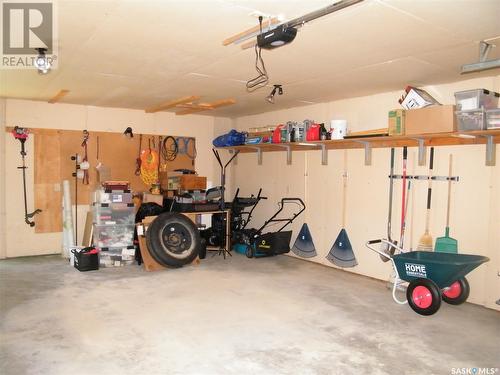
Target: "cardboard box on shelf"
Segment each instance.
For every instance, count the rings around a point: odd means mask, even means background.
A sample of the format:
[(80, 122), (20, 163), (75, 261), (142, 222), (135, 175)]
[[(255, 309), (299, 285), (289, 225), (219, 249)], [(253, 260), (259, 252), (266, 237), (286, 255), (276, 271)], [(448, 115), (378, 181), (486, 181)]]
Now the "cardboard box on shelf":
[(422, 108), (434, 105), (440, 105), (440, 103), (432, 97), (429, 93), (424, 90), (410, 86), (405, 87), (405, 92), (403, 96), (399, 101), (399, 102), (404, 109), (413, 109)]
[(168, 190), (206, 190), (206, 181), (207, 181), (206, 177), (203, 177), (191, 174), (185, 174), (178, 176), (168, 176)]
[(398, 109), (394, 110), (388, 112), (388, 134), (392, 136), (393, 135), (405, 135), (405, 129), (406, 111), (403, 109)]
[(434, 106), (425, 108), (409, 110), (406, 111), (405, 128), (405, 135), (414, 135), (430, 133), (440, 133), (455, 132), (456, 128), (455, 105), (443, 105), (441, 106)]

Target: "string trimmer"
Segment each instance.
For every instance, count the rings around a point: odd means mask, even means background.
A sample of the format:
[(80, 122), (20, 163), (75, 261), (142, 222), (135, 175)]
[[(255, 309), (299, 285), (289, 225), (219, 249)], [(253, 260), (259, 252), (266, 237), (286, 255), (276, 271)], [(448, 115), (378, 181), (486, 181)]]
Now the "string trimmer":
[(22, 169), (23, 177), (24, 204), (25, 216), (25, 222), (31, 227), (35, 227), (35, 222), (31, 220), (35, 215), (43, 211), (39, 209), (35, 209), (32, 213), (28, 213), (27, 206), (27, 201), (26, 178), (26, 174), (25, 170), (27, 169), (25, 161), (26, 154), (25, 147), (25, 143), (28, 138), (29, 133), (28, 129), (16, 126), (12, 132), (14, 138), (20, 141), (21, 145), (22, 166), (16, 168)]

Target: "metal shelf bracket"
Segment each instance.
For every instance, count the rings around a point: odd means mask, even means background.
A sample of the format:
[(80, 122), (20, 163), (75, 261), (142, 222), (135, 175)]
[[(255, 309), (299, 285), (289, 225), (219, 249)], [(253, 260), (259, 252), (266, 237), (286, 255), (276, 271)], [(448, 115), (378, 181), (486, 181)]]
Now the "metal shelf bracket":
[(496, 164), (496, 146), (494, 142), (494, 138), (493, 135), (480, 135), (478, 136), (486, 138), (486, 154), (485, 165), (488, 166), (495, 166)]
[(321, 159), (321, 164), (324, 165), (328, 165), (328, 151), (325, 144), (320, 144), (322, 156)]
[(417, 141), (418, 143), (418, 165), (421, 166), (425, 166), (426, 164), (426, 153), (425, 140), (421, 138), (412, 138), (412, 139)]
[(258, 165), (262, 165), (262, 149), (260, 147), (256, 147), (248, 146), (247, 147), (252, 149), (256, 151), (257, 153), (257, 155)]
[(372, 148), (370, 142), (366, 141), (355, 140), (355, 142), (359, 143), (364, 145), (365, 153), (365, 163), (363, 163), (367, 166), (369, 166), (371, 165), (372, 157)]
[(286, 149), (287, 157), (287, 165), (291, 165), (292, 163), (292, 152), (291, 147), (292, 146), (288, 145), (275, 144), (276, 146), (281, 147), (285, 149)]

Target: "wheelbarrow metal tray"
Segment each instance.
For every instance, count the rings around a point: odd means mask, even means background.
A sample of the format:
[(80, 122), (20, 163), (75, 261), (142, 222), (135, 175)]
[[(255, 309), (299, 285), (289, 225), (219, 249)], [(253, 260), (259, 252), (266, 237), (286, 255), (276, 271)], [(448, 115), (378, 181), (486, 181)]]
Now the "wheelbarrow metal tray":
[(400, 279), (410, 282), (415, 279), (422, 278), (428, 278), (435, 282), (440, 289), (444, 288), (449, 286), (458, 279), (463, 277), (483, 263), (487, 262), (489, 258), (478, 255), (447, 253), (441, 253), (422, 251), (415, 251), (396, 255), (393, 257)]

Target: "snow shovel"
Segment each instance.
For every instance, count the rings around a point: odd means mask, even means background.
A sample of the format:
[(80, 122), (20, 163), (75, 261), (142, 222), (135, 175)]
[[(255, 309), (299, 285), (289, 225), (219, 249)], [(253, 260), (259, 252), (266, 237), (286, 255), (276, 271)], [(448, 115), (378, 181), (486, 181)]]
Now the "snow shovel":
[(306, 223), (304, 223), (301, 229), (291, 250), (295, 254), (301, 257), (305, 258), (309, 258), (313, 257), (317, 255), (316, 251), (311, 234)]
[(452, 161), (452, 153), (449, 156), (449, 166), (448, 187), (447, 210), (446, 219), (445, 236), (436, 238), (435, 249), (436, 252), (457, 253), (458, 251), (458, 242), (456, 239), (449, 237), (450, 204), (451, 195)]
[(330, 250), (326, 258), (327, 259), (338, 267), (347, 268), (356, 266), (358, 264), (355, 257), (348, 235), (345, 229), (346, 216), (347, 172), (347, 152), (344, 155), (343, 190), (342, 213), (342, 228)]

